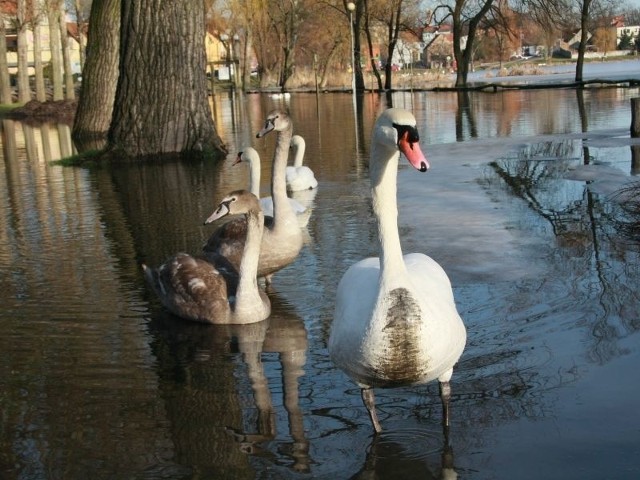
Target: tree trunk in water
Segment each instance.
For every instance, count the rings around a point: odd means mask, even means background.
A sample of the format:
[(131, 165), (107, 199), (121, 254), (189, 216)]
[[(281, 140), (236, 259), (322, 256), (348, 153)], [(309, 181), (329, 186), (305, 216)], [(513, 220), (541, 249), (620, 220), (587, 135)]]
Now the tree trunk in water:
[(387, 62), (384, 67), (385, 76), (384, 89), (387, 90), (391, 90), (392, 82), (392, 71), (391, 56), (389, 56)]
[(354, 45), (354, 64), (353, 66), (355, 74), (355, 90), (361, 92), (365, 90), (364, 76), (363, 76), (361, 56), (361, 42), (360, 37), (361, 25), (364, 11), (362, 2), (356, 2), (356, 9), (353, 23)]
[(242, 59), (242, 87), (245, 92), (248, 90), (251, 84), (251, 73), (250, 54), (252, 50), (253, 36), (253, 31), (250, 25), (245, 26), (245, 39), (243, 52)]
[(122, 4), (120, 72), (116, 93), (112, 122), (108, 137), (108, 149), (127, 157), (195, 152), (226, 154), (226, 149), (215, 129), (208, 100), (205, 66), (205, 23), (204, 6), (202, 0), (185, 0), (178, 2), (168, 2), (160, 0), (126, 0)]
[(120, 16), (121, 0), (93, 0), (90, 16), (91, 26), (88, 35), (87, 55), (83, 71), (83, 78), (72, 132), (72, 136), (79, 150), (83, 151), (89, 148), (101, 148), (100, 141), (105, 141), (111, 122), (118, 78), (120, 29)]

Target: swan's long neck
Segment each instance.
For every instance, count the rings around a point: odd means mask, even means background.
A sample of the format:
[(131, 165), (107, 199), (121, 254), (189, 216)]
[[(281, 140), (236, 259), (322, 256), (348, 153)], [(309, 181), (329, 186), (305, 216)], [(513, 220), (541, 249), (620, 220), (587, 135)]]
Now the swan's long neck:
[(239, 314), (255, 310), (257, 305), (263, 305), (259, 292), (257, 281), (257, 273), (264, 221), (262, 212), (252, 211), (247, 214), (247, 234), (242, 258), (239, 269), (239, 282), (236, 294), (236, 299), (234, 309), (234, 313)]
[(394, 279), (402, 279), (406, 274), (406, 269), (403, 259), (397, 221), (398, 214), (397, 209), (397, 173), (399, 154), (397, 150), (384, 149), (378, 144), (374, 144), (371, 155), (370, 172), (371, 177), (373, 210), (378, 222), (379, 252), (381, 271), (380, 276), (381, 288), (388, 289), (395, 288)]
[(260, 199), (260, 179), (261, 173), (260, 158), (252, 158), (250, 161), (250, 192)]
[(297, 168), (302, 166), (305, 152), (305, 145), (304, 143), (299, 141), (296, 145), (293, 166)]
[(274, 228), (289, 222), (297, 223), (296, 215), (288, 199), (286, 191), (286, 171), (290, 142), (292, 135), (292, 129), (288, 128), (278, 133), (272, 169), (271, 186), (271, 192), (273, 201), (274, 217)]

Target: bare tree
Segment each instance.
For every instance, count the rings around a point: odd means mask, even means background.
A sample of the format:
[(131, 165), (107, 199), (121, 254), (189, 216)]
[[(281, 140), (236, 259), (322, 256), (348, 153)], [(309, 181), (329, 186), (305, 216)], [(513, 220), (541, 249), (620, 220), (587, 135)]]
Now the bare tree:
[(53, 86), (53, 100), (58, 101), (64, 99), (62, 70), (63, 72), (63, 64), (61, 48), (59, 23), (61, 0), (46, 0), (45, 5), (47, 13), (49, 32), (49, 43), (51, 55), (51, 74)]
[(86, 15), (88, 5), (89, 3), (89, 9), (92, 3), (91, 0), (73, 0), (73, 6), (75, 14), (79, 48), (80, 65), (82, 70), (83, 69), (85, 61), (86, 50), (85, 37), (87, 21), (88, 17)]
[(279, 0), (269, 2), (270, 7), (268, 11), (271, 21), (271, 25), (277, 36), (281, 49), (281, 58), (279, 78), (278, 86), (285, 91), (287, 82), (294, 73), (295, 65), (295, 51), (297, 44), (300, 24), (305, 13), (302, 3), (298, 0), (291, 0), (284, 2)]
[[(367, 0), (357, 0), (350, 2), (347, 0), (342, 0), (344, 10), (348, 16), (349, 14), (348, 3), (353, 3), (355, 7), (350, 16), (351, 22), (350, 28), (352, 28), (353, 36), (353, 51), (354, 65), (352, 65), (355, 75), (355, 87), (356, 91), (364, 91), (365, 87), (364, 77), (362, 69), (361, 50), (362, 45), (360, 33), (363, 28), (363, 22), (367, 22), (365, 13), (367, 8)], [(371, 33), (367, 32), (367, 37), (368, 39)]]
[(581, 0), (578, 5), (580, 16), (580, 44), (578, 50), (578, 55), (575, 74), (575, 81), (580, 83), (583, 79), (583, 72), (584, 58), (589, 37), (589, 17), (590, 13), (589, 11), (591, 6), (592, 0)]
[(364, 0), (364, 18), (365, 20), (364, 29), (366, 36), (369, 53), (370, 63), (370, 67), (376, 79), (377, 84), (380, 91), (383, 89), (382, 79), (379, 71), (377, 62), (375, 56), (374, 58), (373, 41), (371, 31), (371, 26), (370, 22), (371, 16), (369, 12), (369, 0)]
[(597, 23), (601, 18), (611, 16), (619, 7), (618, 1), (613, 0), (572, 0), (572, 5), (574, 10), (578, 15), (581, 34), (580, 43), (578, 50), (578, 56), (576, 66), (575, 81), (580, 83), (583, 79), (583, 73), (585, 53), (587, 49), (591, 29), (595, 29)]
[(75, 99), (75, 89), (70, 57), (69, 34), (67, 29), (66, 14), (64, 2), (61, 2), (59, 15), (60, 41), (62, 57), (65, 99), (70, 100)]
[(36, 99), (40, 102), (46, 102), (46, 94), (44, 76), (44, 67), (42, 59), (42, 24), (43, 13), (40, 9), (41, 6), (37, 0), (30, 0), (30, 5), (33, 16), (31, 21), (33, 32), (33, 47), (34, 67), (35, 85)]
[[(392, 89), (393, 61), (392, 61), (398, 42), (400, 31), (404, 28), (403, 17), (404, 0), (378, 1), (368, 0), (366, 4), (367, 18), (366, 16), (367, 36), (368, 40), (371, 44), (370, 34), (379, 25), (384, 26), (384, 33), (386, 37), (384, 41), (386, 61), (383, 66), (384, 74), (384, 89), (388, 90)], [(380, 32), (383, 29), (379, 28)]]
[[(455, 0), (455, 4), (453, 8), (447, 7), (448, 12), (451, 17), (453, 25), (453, 42), (454, 56), (457, 66), (456, 82), (455, 83), (456, 87), (466, 87), (468, 74), (472, 60), (473, 47), (476, 40), (476, 33), (481, 22), (489, 12), (493, 4), (494, 0), (481, 0), (477, 3), (470, 0)], [(466, 37), (466, 41), (462, 40)]]
[(28, 43), (27, 38), (28, 20), (26, 0), (18, 0), (17, 5), (16, 28), (17, 32), (18, 68), (17, 82), (18, 88), (18, 102), (25, 103), (31, 100), (31, 91), (29, 83), (28, 66)]
[(542, 29), (545, 48), (545, 59), (551, 56), (555, 41), (559, 38), (562, 30), (567, 23), (566, 17), (567, 13), (567, 9), (562, 2), (565, 0), (521, 0), (521, 14), (525, 15)]
[[(6, 104), (12, 103), (12, 98), (10, 80), (7, 58), (7, 44), (5, 40), (0, 43), (0, 102)], [(0, 38), (6, 38), (6, 31), (4, 14), (0, 13)]]

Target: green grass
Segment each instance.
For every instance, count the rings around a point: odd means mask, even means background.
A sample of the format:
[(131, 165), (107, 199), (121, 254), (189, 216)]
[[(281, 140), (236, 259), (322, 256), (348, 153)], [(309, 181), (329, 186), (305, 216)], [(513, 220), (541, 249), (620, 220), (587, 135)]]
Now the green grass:
[(90, 168), (98, 166), (101, 157), (104, 153), (103, 150), (90, 150), (68, 157), (50, 162), (54, 165), (83, 167), (86, 168)]
[(2, 115), (24, 105), (23, 103), (15, 103), (11, 104), (0, 104), (0, 115)]

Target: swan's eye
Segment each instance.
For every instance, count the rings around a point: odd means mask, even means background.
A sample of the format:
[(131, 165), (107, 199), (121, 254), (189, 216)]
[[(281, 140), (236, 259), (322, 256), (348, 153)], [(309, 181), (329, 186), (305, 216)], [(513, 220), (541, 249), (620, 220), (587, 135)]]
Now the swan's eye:
[(276, 115), (276, 116), (267, 119), (266, 122), (265, 127), (267, 128), (270, 126), (274, 128), (275, 128), (275, 122), (277, 118), (279, 118), (280, 117)]
[(419, 134), (417, 130), (414, 126), (394, 124), (393, 125), (396, 129), (398, 133), (398, 140), (402, 139), (406, 134), (406, 140), (411, 144), (419, 142)]
[(228, 210), (230, 209), (230, 205), (235, 199), (233, 198), (229, 198), (231, 199), (223, 200), (220, 204), (220, 206), (218, 210), (222, 209), (223, 207), (227, 209)]

